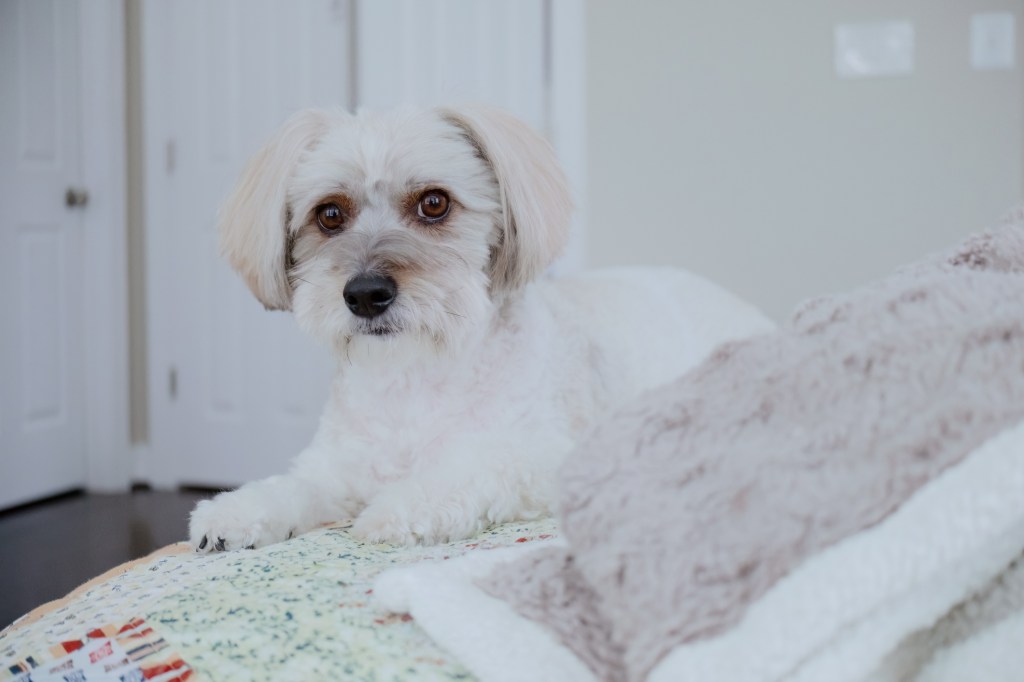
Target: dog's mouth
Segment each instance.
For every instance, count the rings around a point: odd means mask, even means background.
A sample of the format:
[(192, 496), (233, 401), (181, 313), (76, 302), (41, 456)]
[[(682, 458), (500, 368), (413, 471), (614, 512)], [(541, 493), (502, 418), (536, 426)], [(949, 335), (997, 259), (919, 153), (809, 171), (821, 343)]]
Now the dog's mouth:
[(379, 337), (388, 337), (399, 333), (401, 329), (391, 324), (382, 324), (369, 324), (363, 325), (355, 331), (358, 334)]

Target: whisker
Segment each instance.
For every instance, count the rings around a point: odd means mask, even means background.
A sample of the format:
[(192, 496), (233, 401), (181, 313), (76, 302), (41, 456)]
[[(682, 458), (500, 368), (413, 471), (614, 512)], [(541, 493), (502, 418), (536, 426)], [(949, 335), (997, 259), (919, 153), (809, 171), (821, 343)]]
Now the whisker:
[(295, 280), (301, 281), (306, 283), (312, 286), (320, 288), (324, 288), (322, 286), (309, 280), (302, 277), (294, 277)]

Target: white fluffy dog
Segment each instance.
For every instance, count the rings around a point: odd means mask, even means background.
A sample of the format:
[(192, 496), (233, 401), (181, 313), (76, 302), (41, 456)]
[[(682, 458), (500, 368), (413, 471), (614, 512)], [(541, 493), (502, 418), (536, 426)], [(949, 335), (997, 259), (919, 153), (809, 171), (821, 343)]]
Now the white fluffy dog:
[(432, 543), (467, 537), (494, 523), (537, 517), (552, 510), (559, 464), (585, 431), (611, 407), (690, 368), (720, 342), (771, 328), (759, 312), (703, 279), (680, 271), (632, 269), (553, 280), (540, 277), (566, 242), (571, 207), (564, 177), (548, 143), (517, 120), (498, 111), (477, 106), (373, 115), (314, 110), (297, 113), (250, 163), (221, 216), (223, 252), (269, 309), (291, 309), (302, 328), (331, 348), (339, 366), (317, 434), (286, 474), (257, 481), (199, 504), (191, 515), (190, 539), (199, 552), (258, 547), (283, 540), (328, 521), (354, 517), (353, 534), (371, 542)]

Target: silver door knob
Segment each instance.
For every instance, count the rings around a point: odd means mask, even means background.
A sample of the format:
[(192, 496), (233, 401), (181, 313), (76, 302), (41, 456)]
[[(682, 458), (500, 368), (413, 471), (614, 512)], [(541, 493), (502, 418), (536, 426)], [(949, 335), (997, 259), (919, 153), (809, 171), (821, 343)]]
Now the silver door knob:
[(88, 191), (83, 188), (69, 187), (65, 194), (65, 202), (66, 206), (71, 208), (78, 207), (83, 207), (88, 204), (89, 196)]

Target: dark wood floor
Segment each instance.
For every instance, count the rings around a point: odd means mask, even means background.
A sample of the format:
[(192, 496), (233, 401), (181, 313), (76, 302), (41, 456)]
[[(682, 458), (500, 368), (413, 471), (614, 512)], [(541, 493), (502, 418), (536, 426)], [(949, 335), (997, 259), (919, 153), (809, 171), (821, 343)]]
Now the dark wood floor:
[(72, 494), (26, 507), (0, 513), (0, 629), (38, 605), (63, 596), (85, 581), (123, 562), (143, 556), (160, 547), (186, 539), (188, 514), (197, 501), (212, 496), (210, 492), (146, 490), (123, 494)]

